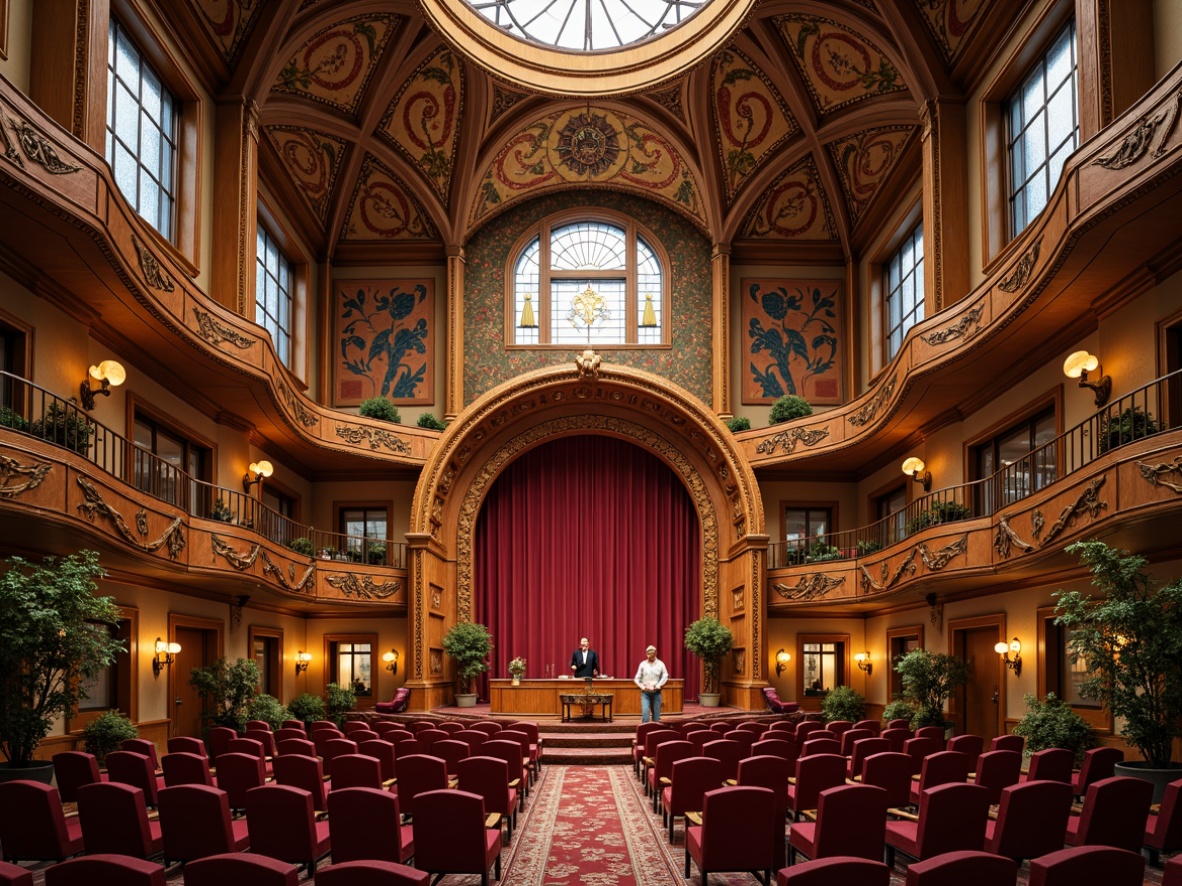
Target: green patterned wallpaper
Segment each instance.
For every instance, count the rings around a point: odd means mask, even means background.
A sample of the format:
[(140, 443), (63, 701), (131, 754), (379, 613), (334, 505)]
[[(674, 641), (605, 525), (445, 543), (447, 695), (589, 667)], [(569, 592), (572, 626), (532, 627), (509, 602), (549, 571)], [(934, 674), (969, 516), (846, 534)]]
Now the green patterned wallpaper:
[(697, 228), (678, 214), (641, 198), (616, 192), (566, 191), (543, 196), (504, 213), (476, 234), (466, 247), (464, 319), (465, 397), (467, 402), (506, 380), (533, 369), (574, 361), (575, 350), (508, 350), (505, 345), (505, 272), (510, 250), (523, 231), (549, 215), (574, 207), (596, 207), (614, 210), (639, 220), (662, 244), (671, 260), (671, 348), (631, 350), (600, 349), (606, 360), (655, 373), (688, 390), (710, 405), (712, 399), (711, 296), (710, 244)]

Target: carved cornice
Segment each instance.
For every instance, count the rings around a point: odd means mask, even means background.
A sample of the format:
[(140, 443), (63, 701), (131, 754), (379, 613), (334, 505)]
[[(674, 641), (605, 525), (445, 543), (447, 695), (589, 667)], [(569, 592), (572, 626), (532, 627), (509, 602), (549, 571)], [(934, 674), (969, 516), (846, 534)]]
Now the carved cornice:
[(157, 539), (151, 542), (143, 543), (136, 538), (120, 512), (106, 502), (90, 480), (80, 475), (76, 478), (85, 501), (77, 505), (78, 511), (82, 513), (89, 522), (93, 523), (97, 514), (106, 517), (127, 543), (146, 553), (153, 553), (167, 543), (169, 558), (175, 561), (186, 545), (183, 530), (183, 516), (178, 516), (171, 522)]
[(352, 573), (329, 574), (326, 579), (329, 584), (340, 591), (348, 597), (355, 597), (359, 599), (386, 599), (399, 591), (402, 585), (400, 580), (387, 581), (380, 584), (375, 583), (371, 576)]
[(198, 333), (202, 339), (215, 347), (224, 341), (228, 341), (238, 349), (248, 349), (255, 343), (254, 339), (239, 332), (232, 327), (219, 322), (213, 317), (212, 313), (204, 311), (194, 305), (193, 312), (198, 324)]
[(392, 452), (403, 454), (408, 454), (412, 451), (409, 443), (385, 429), (337, 425), (335, 429), (336, 436), (355, 446), (366, 442), (371, 450), (377, 450), (381, 445)]
[(772, 588), (787, 600), (798, 602), (807, 602), (826, 595), (832, 590), (845, 583), (847, 577), (833, 578), (821, 572), (801, 576), (796, 585), (791, 587), (782, 583), (776, 583)]
[[(14, 498), (40, 485), (53, 467), (51, 463), (37, 463), (25, 465), (8, 456), (0, 456), (0, 498)], [(25, 478), (19, 482), (12, 482), (18, 477)]]

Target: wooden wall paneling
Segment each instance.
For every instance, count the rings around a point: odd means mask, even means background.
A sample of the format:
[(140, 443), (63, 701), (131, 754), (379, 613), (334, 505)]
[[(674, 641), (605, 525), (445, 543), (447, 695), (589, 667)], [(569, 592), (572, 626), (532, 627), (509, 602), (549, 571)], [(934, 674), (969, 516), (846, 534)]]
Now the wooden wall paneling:
[[(106, 65), (110, 11), (108, 0), (60, 0), (33, 4), (32, 46), (30, 56), (30, 96), (37, 105), (65, 129), (102, 154), (105, 145), (106, 83)], [(0, 3), (0, 9), (7, 20), (7, 3)]]

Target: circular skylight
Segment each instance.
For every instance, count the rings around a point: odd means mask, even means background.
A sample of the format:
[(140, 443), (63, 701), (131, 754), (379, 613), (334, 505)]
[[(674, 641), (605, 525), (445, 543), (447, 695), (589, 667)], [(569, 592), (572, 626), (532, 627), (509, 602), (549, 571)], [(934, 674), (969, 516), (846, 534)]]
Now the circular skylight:
[(489, 21), (513, 36), (567, 51), (586, 52), (609, 50), (637, 43), (665, 33), (690, 17), (710, 0), (469, 0), (470, 5)]

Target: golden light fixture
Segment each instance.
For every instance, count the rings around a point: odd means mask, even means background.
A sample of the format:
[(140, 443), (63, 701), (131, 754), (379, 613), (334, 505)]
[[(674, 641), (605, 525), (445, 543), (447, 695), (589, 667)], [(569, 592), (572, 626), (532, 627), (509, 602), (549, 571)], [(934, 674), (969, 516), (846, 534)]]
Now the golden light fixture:
[(295, 672), (297, 677), (306, 671), (312, 658), (311, 652), (298, 651), (295, 657)]
[(382, 655), (382, 661), (386, 663), (386, 669), (390, 671), (392, 675), (396, 675), (398, 666), (399, 654), (396, 649), (392, 649)]
[(1085, 350), (1081, 350), (1072, 353), (1066, 359), (1063, 366), (1063, 371), (1068, 378), (1079, 379), (1079, 387), (1084, 388), (1091, 388), (1095, 393), (1095, 406), (1099, 408), (1104, 406), (1107, 402), (1111, 393), (1112, 385), (1112, 378), (1101, 372), (1099, 381), (1095, 382), (1088, 381), (1088, 373), (1096, 371), (1100, 366), (1098, 357)]
[[(114, 360), (105, 360), (96, 365), (89, 366), (88, 377), (83, 380), (80, 389), (80, 401), (83, 408), (87, 411), (93, 410), (96, 404), (95, 397), (100, 395), (109, 396), (111, 387), (116, 387), (124, 383), (126, 379), (126, 370), (120, 363)], [(91, 387), (91, 379), (100, 382), (100, 387), (96, 389)]]
[(911, 477), (915, 481), (921, 483), (925, 492), (929, 492), (932, 484), (932, 476), (930, 471), (926, 470), (926, 466), (923, 460), (917, 457), (912, 456), (905, 460), (901, 467), (903, 473)]
[(167, 642), (157, 636), (154, 647), (155, 655), (153, 662), (153, 672), (158, 677), (163, 667), (172, 665), (176, 656), (181, 650), (180, 644), (175, 642)]
[[(998, 642), (994, 648), (997, 653), (1003, 656), (1003, 660), (1006, 666), (1013, 670), (1015, 676), (1019, 676), (1021, 671), (1021, 644), (1019, 638), (1015, 637), (1008, 645), (1005, 641)], [(1009, 653), (1014, 653), (1011, 659)]]
[(868, 677), (872, 674), (873, 666), (869, 651), (864, 651), (854, 655), (854, 659), (859, 669), (865, 672)]
[(260, 484), (260, 495), (261, 493), (261, 485), (264, 480), (272, 475), (274, 471), (273, 465), (268, 460), (262, 460), (250, 464), (247, 472), (243, 478), (243, 485), (245, 493), (250, 493), (252, 485)]
[(526, 293), (524, 296), (524, 304), (519, 325), (519, 328), (530, 328), (537, 329), (538, 325), (533, 308), (530, 294)]
[(782, 647), (776, 654), (775, 658), (776, 664), (776, 675), (779, 676), (791, 660), (791, 655)]

